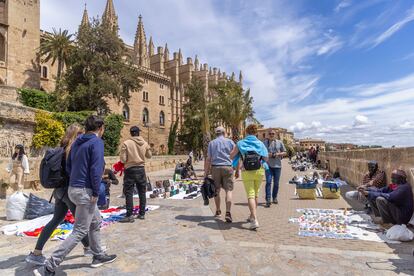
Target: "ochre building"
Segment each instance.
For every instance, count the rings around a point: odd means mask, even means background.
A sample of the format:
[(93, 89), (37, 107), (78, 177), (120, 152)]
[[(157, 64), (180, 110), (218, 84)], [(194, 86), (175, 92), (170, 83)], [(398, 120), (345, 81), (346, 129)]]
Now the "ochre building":
[[(180, 126), (182, 125), (184, 116), (182, 107), (185, 102), (184, 92), (189, 82), (195, 77), (201, 79), (205, 84), (205, 98), (210, 99), (214, 96), (210, 88), (222, 81), (235, 80), (235, 74), (228, 75), (217, 68), (212, 68), (206, 63), (201, 63), (198, 57), (184, 59), (181, 50), (171, 53), (167, 45), (156, 47), (152, 38), (146, 35), (142, 18), (140, 15), (137, 23), (137, 28), (134, 45), (126, 45), (129, 54), (132, 58), (136, 67), (140, 69), (143, 89), (131, 92), (131, 98), (128, 102), (120, 103), (110, 99), (108, 101), (111, 112), (123, 115), (125, 119), (122, 134), (122, 139), (128, 138), (130, 125), (138, 125), (142, 130), (142, 136), (149, 141), (155, 153), (162, 154), (166, 152), (168, 136), (171, 125), (178, 120)], [(15, 87), (28, 87), (51, 91), (55, 90), (55, 80), (57, 69), (57, 62), (52, 66), (51, 62), (41, 63), (36, 54), (40, 44), (40, 40), (45, 31), (40, 31), (40, 0), (0, 0), (0, 84)], [(118, 33), (118, 17), (112, 0), (107, 0), (102, 19)], [(89, 24), (89, 17), (85, 7), (83, 16), (80, 20), (80, 25)], [(241, 71), (237, 80), (242, 84), (242, 75)]]

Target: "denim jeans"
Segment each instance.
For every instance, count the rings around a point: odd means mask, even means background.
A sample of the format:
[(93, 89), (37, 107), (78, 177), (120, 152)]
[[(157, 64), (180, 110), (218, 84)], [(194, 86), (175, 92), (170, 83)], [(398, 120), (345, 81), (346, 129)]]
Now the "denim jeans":
[(140, 209), (139, 214), (141, 215), (145, 215), (146, 201), (146, 192), (147, 180), (145, 171), (145, 167), (131, 167), (125, 170), (124, 179), (124, 184), (123, 191), (125, 195), (126, 203), (126, 207), (127, 211), (126, 216), (131, 216), (133, 213), (133, 201), (134, 187), (136, 187), (138, 191), (140, 205)]
[(63, 241), (57, 249), (52, 253), (51, 257), (47, 260), (45, 265), (49, 271), (54, 271), (64, 259), (88, 233), (90, 246), (93, 254), (97, 256), (105, 254), (101, 248), (100, 233), (101, 216), (96, 203), (91, 203), (92, 189), (69, 187), (68, 193), (70, 199), (76, 206), (75, 224), (72, 232), (67, 239)]
[[(269, 170), (266, 170), (266, 190), (265, 188), (266, 194), (266, 200), (269, 202), (272, 196), (272, 199), (276, 199), (278, 194), (279, 187), (279, 183), (281, 172), (281, 168), (273, 168), (269, 167)], [(274, 183), (272, 190), (272, 178)]]

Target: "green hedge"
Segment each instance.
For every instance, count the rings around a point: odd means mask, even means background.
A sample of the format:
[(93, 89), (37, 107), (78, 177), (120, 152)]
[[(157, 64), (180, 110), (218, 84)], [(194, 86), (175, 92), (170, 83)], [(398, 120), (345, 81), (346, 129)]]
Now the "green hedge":
[(59, 112), (53, 113), (53, 118), (63, 123), (65, 128), (65, 129), (70, 125), (74, 123), (77, 123), (83, 126), (84, 122), (88, 116), (89, 116), (95, 113), (92, 111), (82, 111), (78, 112)]
[(23, 88), (18, 90), (18, 91), (20, 95), (21, 102), (26, 106), (49, 111), (53, 111), (53, 108), (54, 96), (43, 91), (38, 90), (34, 89)]
[(121, 137), (121, 131), (123, 127), (123, 123), (124, 119), (122, 115), (116, 114), (111, 114), (105, 117), (105, 131), (103, 137), (105, 148), (105, 156), (113, 156), (117, 155)]
[(33, 139), (32, 146), (37, 149), (41, 148), (45, 146), (54, 147), (58, 145), (60, 141), (64, 134), (65, 130), (61, 122), (53, 119), (52, 115), (48, 113), (43, 111), (38, 111), (40, 112), (36, 112), (35, 117), (36, 126), (35, 126)]

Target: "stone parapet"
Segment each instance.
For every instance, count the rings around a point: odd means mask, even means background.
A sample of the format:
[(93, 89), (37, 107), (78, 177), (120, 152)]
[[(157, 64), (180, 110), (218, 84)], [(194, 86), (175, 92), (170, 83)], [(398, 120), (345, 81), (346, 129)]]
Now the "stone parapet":
[[(177, 155), (173, 156), (155, 156), (147, 161), (146, 166), (146, 172), (158, 171), (170, 168), (174, 168), (177, 163), (186, 161), (187, 157), (186, 155)], [(39, 181), (39, 169), (42, 158), (40, 156), (35, 158), (29, 158), (30, 174), (24, 177), (25, 183), (25, 188), (30, 188), (33, 182)], [(0, 157), (0, 183), (9, 183), (9, 175), (6, 170), (8, 163), (9, 165), (10, 158)], [(115, 163), (119, 161), (119, 157), (113, 156), (115, 157), (105, 157), (106, 166), (111, 167)], [(4, 195), (5, 191), (0, 186), (0, 195)]]
[(405, 170), (409, 178), (409, 182), (414, 186), (414, 147), (407, 148), (374, 149), (332, 152), (320, 152), (319, 157), (323, 164), (328, 161), (330, 171), (333, 172), (338, 167), (342, 178), (343, 178), (351, 185), (356, 186), (361, 183), (364, 175), (367, 171), (367, 162), (370, 160), (375, 160), (379, 163), (379, 167), (386, 172), (388, 182), (389, 182), (392, 170), (398, 168)]
[(14, 103), (20, 105), (21, 105), (20, 101), (19, 100), (19, 95), (17, 91), (17, 88), (15, 87), (0, 85), (0, 99), (1, 101)]

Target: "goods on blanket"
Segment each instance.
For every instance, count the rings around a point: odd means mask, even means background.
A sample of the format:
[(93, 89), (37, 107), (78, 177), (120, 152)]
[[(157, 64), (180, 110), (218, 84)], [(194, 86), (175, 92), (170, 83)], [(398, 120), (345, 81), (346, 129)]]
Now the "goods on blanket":
[(322, 185), (322, 192), (323, 198), (328, 199), (336, 199), (340, 198), (340, 188), (338, 183), (331, 181), (324, 181)]
[(66, 181), (63, 173), (64, 169), (62, 166), (62, 160), (64, 157), (64, 150), (61, 146), (57, 148), (47, 150), (44, 157), (41, 162), (39, 172), (40, 179), (41, 185), (45, 188), (58, 188), (64, 186)]
[(18, 191), (9, 196), (7, 200), (6, 207), (6, 214), (7, 220), (23, 220), (25, 213), (28, 200), (28, 196), (21, 192)]
[(386, 231), (386, 237), (391, 240), (400, 241), (410, 241), (414, 239), (414, 233), (408, 229), (406, 225), (402, 224), (404, 225), (396, 225), (392, 226), (389, 230)]
[(203, 197), (204, 203), (205, 206), (209, 205), (209, 199), (215, 197), (217, 194), (215, 186), (213, 179), (206, 177), (202, 186), (201, 187), (201, 192)]
[(32, 194), (30, 194), (28, 202), (26, 207), (25, 218), (26, 219), (32, 219), (54, 213), (54, 204), (49, 203), (47, 200), (38, 197)]

